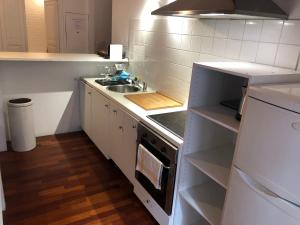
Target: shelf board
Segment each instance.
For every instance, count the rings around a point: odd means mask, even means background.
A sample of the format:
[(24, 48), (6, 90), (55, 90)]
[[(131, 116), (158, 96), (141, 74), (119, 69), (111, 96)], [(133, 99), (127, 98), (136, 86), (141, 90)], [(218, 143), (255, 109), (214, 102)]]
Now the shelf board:
[(213, 181), (208, 181), (210, 182), (192, 188), (180, 193), (182, 198), (193, 208), (211, 225), (219, 225), (221, 220), (223, 204), (224, 204), (225, 196), (226, 191), (222, 188), (214, 183)]
[(236, 111), (233, 110), (229, 108), (225, 107), (221, 105), (215, 105), (213, 106), (205, 106), (194, 108), (190, 108), (189, 110), (194, 113), (200, 115), (200, 116), (209, 120), (232, 131), (238, 134), (240, 123), (237, 119), (236, 121), (235, 117)]
[(202, 172), (226, 189), (227, 189), (228, 182), (231, 169), (234, 151), (234, 147), (232, 145), (223, 146), (215, 149), (212, 149), (191, 154), (185, 156), (186, 160)]

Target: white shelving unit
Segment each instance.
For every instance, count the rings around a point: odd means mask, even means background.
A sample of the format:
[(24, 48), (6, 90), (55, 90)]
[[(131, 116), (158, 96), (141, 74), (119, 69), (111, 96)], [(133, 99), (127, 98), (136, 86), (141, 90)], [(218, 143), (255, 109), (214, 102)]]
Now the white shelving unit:
[(241, 99), (242, 95), (242, 86), (267, 83), (296, 82), (300, 82), (300, 76), (297, 71), (290, 70), (256, 64), (237, 62), (206, 62), (208, 63), (194, 63), (188, 106), (188, 116), (186, 124), (184, 143), (181, 152), (176, 190), (176, 203), (174, 215), (174, 225), (189, 225), (193, 224), (202, 225), (221, 225), (224, 202), (226, 198), (226, 192), (230, 185), (229, 179), (230, 177), (236, 140), (239, 132), (240, 123), (235, 117), (237, 112), (220, 104), (224, 100), (234, 100)]
[(209, 224), (215, 225), (219, 225), (222, 213), (222, 209), (225, 196), (225, 191), (211, 182), (207, 182), (207, 183), (191, 188), (181, 193), (181, 197), (193, 208), (208, 221)]
[(238, 133), (240, 122), (235, 119), (235, 114), (237, 113), (233, 110), (224, 106), (220, 105), (215, 105), (213, 106), (206, 106), (194, 108), (191, 108), (190, 111), (199, 115), (213, 122), (230, 130), (236, 133)]
[(228, 145), (230, 146), (223, 146), (216, 149), (211, 150), (207, 151), (202, 151), (186, 155), (185, 159), (197, 168), (202, 172), (211, 178), (217, 183), (221, 185), (223, 188), (227, 189), (232, 162), (234, 150), (234, 146)]

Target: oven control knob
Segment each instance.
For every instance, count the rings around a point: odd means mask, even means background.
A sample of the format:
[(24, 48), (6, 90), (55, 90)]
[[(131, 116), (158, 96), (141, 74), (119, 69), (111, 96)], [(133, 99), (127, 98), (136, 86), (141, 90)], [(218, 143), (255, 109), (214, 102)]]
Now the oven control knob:
[(142, 137), (147, 138), (148, 134), (146, 133), (142, 135)]
[(151, 142), (154, 146), (157, 142), (154, 138)]
[(161, 150), (162, 153), (166, 153), (167, 149), (164, 147), (162, 147)]

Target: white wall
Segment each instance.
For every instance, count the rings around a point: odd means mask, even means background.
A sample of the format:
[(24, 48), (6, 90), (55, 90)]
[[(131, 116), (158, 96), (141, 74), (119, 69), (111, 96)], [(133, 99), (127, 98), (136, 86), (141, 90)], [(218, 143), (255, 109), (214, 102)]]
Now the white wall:
[[(111, 0), (60, 0), (62, 5), (61, 8), (61, 12), (62, 14), (70, 12), (75, 13), (84, 14), (89, 16), (89, 53), (94, 53), (100, 48), (111, 43), (111, 31), (112, 9), (112, 4)], [(61, 40), (63, 40), (62, 51), (65, 51), (66, 47), (64, 44), (65, 40), (65, 34), (64, 17), (61, 22), (60, 28), (61, 32)]]
[(25, 0), (25, 4), (26, 24), (27, 31), (28, 51), (31, 52), (46, 52), (47, 48), (46, 37), (45, 18), (44, 11), (44, 1), (42, 0)]
[(123, 44), (126, 48), (128, 45), (128, 30), (131, 19), (138, 19), (151, 20), (150, 12), (155, 9), (169, 1), (166, 0), (112, 0), (112, 43), (117, 44)]
[[(300, 20), (283, 21), (279, 20), (206, 20), (170, 17), (154, 17), (150, 16), (151, 10), (158, 1), (146, 0), (142, 1), (126, 0), (113, 0), (113, 41), (122, 43), (126, 45), (127, 39), (126, 33), (129, 37), (129, 56), (131, 63), (131, 68), (132, 72), (146, 80), (152, 86), (165, 94), (183, 101), (187, 101), (191, 76), (191, 71), (193, 62), (198, 61), (219, 61), (234, 60), (252, 62), (270, 65), (293, 69), (297, 67), (300, 50)], [(126, 5), (133, 7), (128, 15), (120, 16), (124, 14), (122, 8)], [(131, 21), (129, 30), (128, 26), (128, 21), (124, 18), (137, 18)]]
[(79, 103), (79, 98), (78, 79), (82, 76), (96, 76), (98, 71), (102, 70), (107, 63), (103, 64), (99, 63), (77, 62), (0, 62), (0, 88), (4, 102), (4, 110), (6, 113), (6, 103), (8, 99), (19, 97), (28, 97), (33, 99), (34, 105), (34, 113), (35, 129), (37, 136), (41, 136), (80, 130)]
[(95, 30), (95, 49), (98, 50), (103, 48), (111, 43), (111, 39), (112, 13), (112, 1), (110, 0), (95, 0), (94, 14), (95, 16), (94, 24)]

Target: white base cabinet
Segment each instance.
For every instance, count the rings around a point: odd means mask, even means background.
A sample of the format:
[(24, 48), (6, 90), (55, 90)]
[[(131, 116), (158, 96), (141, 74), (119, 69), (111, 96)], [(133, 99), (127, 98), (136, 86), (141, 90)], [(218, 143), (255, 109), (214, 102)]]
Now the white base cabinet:
[(82, 128), (91, 139), (92, 137), (92, 127), (91, 129), (92, 121), (92, 110), (91, 106), (92, 102), (92, 87), (91, 87), (83, 82), (80, 82), (80, 110), (81, 126)]
[(119, 108), (119, 107), (112, 103), (110, 105), (110, 113), (109, 117), (110, 127), (110, 136), (111, 144), (110, 148), (111, 150), (110, 154), (111, 158), (132, 183), (134, 183), (135, 177), (135, 170), (136, 150), (137, 128), (138, 121)]
[[(144, 188), (140, 183), (136, 182), (136, 183), (134, 186), (134, 192), (143, 204), (147, 209), (153, 216), (160, 225), (170, 225), (172, 224), (172, 220), (171, 219), (156, 202), (151, 196)], [(176, 223), (176, 221), (174, 225), (178, 225)]]
[(82, 128), (108, 160), (110, 157), (129, 180), (132, 183), (134, 183), (135, 177), (136, 146), (138, 121), (126, 112), (122, 110), (119, 106), (107, 98), (98, 91), (82, 81), (80, 83), (80, 92), (81, 122)]
[(92, 133), (91, 134), (91, 138), (95, 144), (102, 152), (106, 158), (110, 158), (110, 142), (109, 144), (110, 136), (110, 124), (108, 119), (110, 114), (109, 107), (109, 100), (101, 94), (95, 90), (93, 90), (92, 93), (91, 109), (92, 113), (91, 118), (91, 129)]

